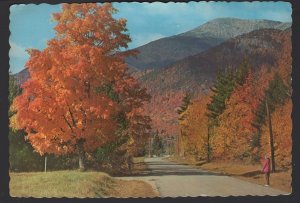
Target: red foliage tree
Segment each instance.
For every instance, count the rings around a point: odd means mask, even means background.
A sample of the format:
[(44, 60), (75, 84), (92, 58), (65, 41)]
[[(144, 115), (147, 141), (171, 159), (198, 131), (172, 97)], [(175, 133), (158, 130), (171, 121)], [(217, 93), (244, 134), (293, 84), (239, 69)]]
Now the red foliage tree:
[[(15, 116), (15, 127), (24, 129), (27, 133), (27, 138), (35, 149), (41, 154), (48, 153), (59, 154), (75, 153), (79, 154), (79, 167), (84, 170), (84, 152), (91, 152), (108, 142), (117, 139), (120, 133), (116, 133), (124, 119), (128, 121), (126, 129), (120, 134), (134, 136), (146, 131), (149, 126), (149, 119), (143, 115), (141, 109), (144, 102), (150, 99), (145, 90), (140, 88), (136, 80), (126, 73), (127, 68), (124, 61), (124, 57), (133, 54), (129, 52), (119, 52), (120, 48), (126, 48), (130, 38), (126, 33), (126, 19), (114, 19), (111, 14), (116, 11), (110, 4), (106, 3), (101, 6), (94, 3), (88, 4), (63, 4), (61, 12), (52, 15), (57, 24), (55, 27), (56, 37), (48, 41), (46, 48), (41, 51), (33, 49), (29, 50), (30, 58), (26, 65), (31, 77), (22, 87), (24, 92), (16, 98), (13, 105), (17, 112)], [(120, 112), (124, 115), (120, 122)], [(139, 120), (143, 123), (138, 125)]]

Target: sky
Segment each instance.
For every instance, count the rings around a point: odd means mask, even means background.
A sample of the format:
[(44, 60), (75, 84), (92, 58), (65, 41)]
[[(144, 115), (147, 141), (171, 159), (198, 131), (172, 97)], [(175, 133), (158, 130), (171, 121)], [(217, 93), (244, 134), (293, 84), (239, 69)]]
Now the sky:
[[(231, 17), (245, 19), (265, 19), (286, 22), (292, 22), (291, 18), (292, 10), (291, 5), (287, 2), (233, 2), (229, 3), (225, 2), (200, 2), (178, 3), (162, 3), (158, 2), (152, 3), (125, 3), (113, 3), (113, 6), (120, 11), (113, 16), (116, 18), (123, 18), (127, 19), (127, 25), (132, 41), (129, 45), (130, 49), (146, 44), (157, 39), (174, 35), (190, 30), (213, 19), (223, 17)], [(55, 36), (53, 28), (55, 24), (51, 17), (51, 13), (59, 12), (61, 5), (55, 5), (41, 4), (37, 5), (31, 4), (26, 5), (22, 4), (15, 4), (10, 7), (10, 31), (11, 33), (9, 42), (11, 47), (9, 54), (10, 58), (10, 70), (13, 74), (22, 70), (29, 57), (25, 50), (29, 48), (44, 49), (47, 41)]]

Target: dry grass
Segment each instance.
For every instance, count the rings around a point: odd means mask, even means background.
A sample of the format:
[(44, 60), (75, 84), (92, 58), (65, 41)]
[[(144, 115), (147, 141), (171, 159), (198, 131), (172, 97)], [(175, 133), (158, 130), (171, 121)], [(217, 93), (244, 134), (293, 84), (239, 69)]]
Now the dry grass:
[[(142, 181), (132, 180), (118, 180), (114, 185), (109, 192), (110, 193), (112, 197), (155, 197), (160, 196), (153, 189), (150, 184), (146, 183)], [(130, 175), (132, 176), (136, 176), (146, 171), (147, 170), (147, 166), (144, 161), (144, 157), (134, 157), (133, 160), (133, 166), (132, 171)]]
[[(193, 166), (197, 168), (200, 168), (207, 171), (215, 172), (234, 177), (247, 181), (258, 184), (263, 185), (265, 184), (265, 180), (264, 175), (261, 171), (261, 165), (254, 165), (242, 163), (236, 163), (221, 161), (208, 163), (202, 162), (196, 162), (192, 160), (180, 158), (173, 157), (169, 160), (179, 163), (188, 164)], [(292, 192), (291, 183), (292, 179), (291, 174), (291, 170), (288, 171), (281, 171), (271, 174), (270, 179), (270, 183), (271, 187), (287, 192)]]
[[(211, 163), (207, 163), (202, 165), (201, 168), (205, 170), (218, 172), (227, 175), (232, 176), (251, 182), (262, 185), (266, 184), (265, 183), (265, 179), (264, 175), (261, 171), (261, 166), (259, 165), (249, 165), (234, 163), (218, 162), (215, 162)], [(291, 172), (290, 170), (288, 171), (279, 171), (275, 173), (271, 173), (270, 179), (270, 183), (271, 187), (282, 190), (287, 192), (291, 192), (291, 182), (292, 178), (291, 176)]]
[(76, 197), (80, 198), (87, 197), (100, 197), (104, 196), (108, 186), (111, 182), (111, 178), (107, 175), (103, 173), (95, 172), (64, 171), (57, 171), (53, 172), (46, 172), (48, 173), (41, 172), (19, 173), (10, 173), (10, 195), (14, 197)]
[(141, 181), (126, 181), (115, 179), (104, 173), (97, 172), (62, 171), (46, 172), (17, 173), (10, 173), (10, 195), (13, 197), (34, 197), (38, 198), (45, 197), (76, 197), (80, 198), (91, 197), (91, 198), (98, 197), (149, 197), (155, 195), (155, 193), (150, 185)]
[(114, 186), (109, 192), (111, 197), (124, 197), (122, 198), (131, 197), (157, 197), (158, 195), (153, 189), (150, 185), (142, 181), (130, 180), (131, 181), (125, 180), (118, 180), (118, 182), (114, 184)]

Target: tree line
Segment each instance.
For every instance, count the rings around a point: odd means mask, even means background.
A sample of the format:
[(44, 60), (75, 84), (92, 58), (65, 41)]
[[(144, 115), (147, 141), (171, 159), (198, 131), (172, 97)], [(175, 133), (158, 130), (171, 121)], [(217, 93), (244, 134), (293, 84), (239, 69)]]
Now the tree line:
[(282, 56), (278, 56), (277, 67), (267, 67), (263, 66), (255, 69), (249, 62), (245, 61), (236, 68), (230, 67), (222, 71), (218, 72), (215, 82), (208, 94), (203, 96), (199, 99), (192, 100), (188, 95), (183, 99), (182, 104), (178, 112), (181, 131), (179, 144), (180, 146), (179, 154), (182, 156), (187, 156), (197, 160), (204, 160), (208, 162), (217, 160), (236, 161), (245, 161), (251, 163), (256, 163), (260, 161), (264, 154), (269, 154), (273, 159), (273, 167), (275, 170), (275, 165), (281, 168), (287, 169), (291, 167), (291, 131), (292, 127), (291, 114), (291, 72), (290, 43), (285, 43), (282, 53)]

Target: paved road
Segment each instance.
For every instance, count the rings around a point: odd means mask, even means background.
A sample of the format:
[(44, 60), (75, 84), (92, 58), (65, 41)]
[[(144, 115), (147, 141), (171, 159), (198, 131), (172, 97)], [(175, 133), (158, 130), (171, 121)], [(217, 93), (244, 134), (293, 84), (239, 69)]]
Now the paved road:
[(183, 165), (164, 160), (161, 158), (146, 158), (145, 161), (147, 163), (149, 171), (146, 171), (138, 177), (124, 177), (121, 179), (134, 180), (142, 180), (149, 183), (157, 190), (161, 197), (184, 197), (189, 196), (193, 197), (198, 196), (236, 196), (255, 195), (259, 196), (268, 195), (274, 196), (288, 193), (279, 190), (251, 183), (227, 176), (216, 174), (193, 168), (191, 166)]

